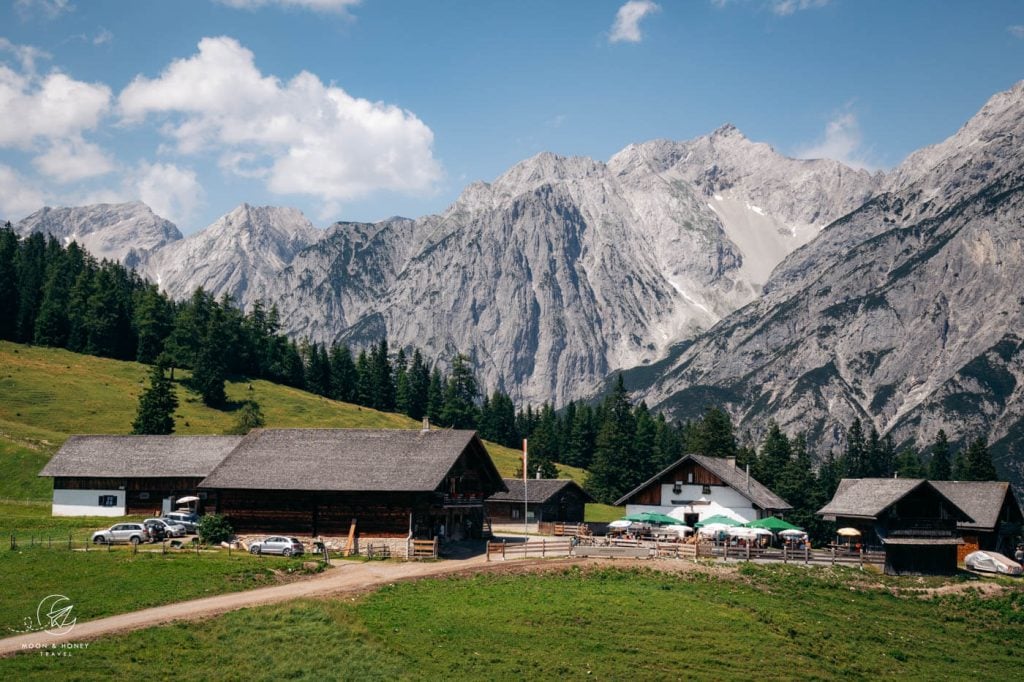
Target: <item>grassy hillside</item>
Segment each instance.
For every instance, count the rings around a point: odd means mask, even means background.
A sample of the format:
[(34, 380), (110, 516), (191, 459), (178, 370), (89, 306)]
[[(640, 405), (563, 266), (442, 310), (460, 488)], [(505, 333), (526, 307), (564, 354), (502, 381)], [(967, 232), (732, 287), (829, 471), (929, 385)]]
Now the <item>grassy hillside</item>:
[[(0, 472), (0, 499), (49, 499), (49, 481), (35, 476), (69, 435), (91, 433), (129, 433), (135, 415), (138, 396), (145, 386), (149, 367), (136, 363), (105, 359), (54, 349), (27, 346), (0, 341)], [(227, 395), (232, 402), (254, 399), (260, 403), (269, 427), (398, 428), (419, 428), (420, 423), (408, 418), (331, 400), (302, 391), (260, 380), (227, 383)], [(233, 413), (209, 408), (178, 383), (179, 408), (176, 414), (176, 434), (221, 434), (235, 423)], [(518, 451), (488, 443), (487, 448), (503, 476), (512, 476), (521, 459)], [(559, 466), (560, 476), (582, 481), (584, 470)], [(174, 377), (179, 380), (189, 375), (179, 370)]]

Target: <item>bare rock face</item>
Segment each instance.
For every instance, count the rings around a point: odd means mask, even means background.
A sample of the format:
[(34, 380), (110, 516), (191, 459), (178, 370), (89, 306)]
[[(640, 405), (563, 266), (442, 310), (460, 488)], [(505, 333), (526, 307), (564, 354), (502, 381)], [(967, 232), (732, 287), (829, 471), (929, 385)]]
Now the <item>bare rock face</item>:
[(154, 214), (150, 208), (141, 202), (119, 204), (101, 204), (83, 207), (59, 208), (46, 207), (28, 216), (17, 224), (16, 229), (19, 234), (26, 235), (36, 232), (52, 235), (66, 244), (75, 241), (95, 257), (121, 261), (130, 266), (136, 265), (142, 256), (183, 238), (174, 224)]
[(399, 345), (416, 345), (442, 361), (458, 351), (470, 353), (485, 387), (503, 389), (521, 401), (563, 403), (589, 393), (596, 382), (614, 369), (656, 361), (681, 340), (691, 338), (757, 296), (770, 270), (787, 254), (814, 236), (822, 224), (858, 205), (875, 190), (880, 179), (829, 161), (796, 161), (747, 140), (729, 126), (709, 136), (685, 143), (660, 141), (629, 147), (605, 163), (544, 153), (516, 165), (492, 183), (473, 183), (445, 213), (420, 219), (334, 225), (323, 240), (298, 255), (278, 282), (276, 301), (290, 332), (322, 341), (345, 340), (362, 343), (385, 335)]
[(951, 139), (916, 153), (885, 179), (885, 191), (827, 227), (819, 238), (786, 258), (765, 286), (765, 296), (728, 317), (662, 365), (664, 373), (636, 384), (649, 403), (681, 416), (696, 414), (709, 402), (727, 403), (742, 428), (759, 436), (771, 418), (791, 433), (805, 430), (821, 452), (841, 445), (843, 428), (855, 417), (902, 442), (930, 443), (940, 427), (961, 440), (991, 434), (998, 465), (1019, 484), (1024, 443), (1022, 384), (1024, 377), (1024, 299), (1020, 288), (1024, 269), (1024, 83), (997, 95)]
[(322, 235), (296, 208), (254, 207), (243, 204), (201, 231), (150, 254), (139, 264), (139, 269), (175, 299), (187, 298), (198, 286), (218, 296), (228, 294), (243, 305), (250, 305), (254, 300), (272, 298), (275, 287), (270, 285), (299, 252), (319, 240)]

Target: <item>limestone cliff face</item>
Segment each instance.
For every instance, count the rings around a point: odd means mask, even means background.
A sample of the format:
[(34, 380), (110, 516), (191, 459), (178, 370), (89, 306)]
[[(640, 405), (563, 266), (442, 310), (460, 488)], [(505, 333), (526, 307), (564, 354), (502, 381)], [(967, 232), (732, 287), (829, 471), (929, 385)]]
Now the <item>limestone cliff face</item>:
[(661, 365), (657, 376), (637, 381), (642, 395), (652, 404), (682, 416), (695, 413), (709, 400), (727, 402), (742, 428), (761, 433), (771, 418), (791, 433), (806, 430), (821, 450), (841, 444), (842, 428), (856, 416), (900, 441), (929, 442), (941, 427), (956, 438), (992, 433), (1000, 466), (1021, 482), (1024, 355), (1022, 351), (1024, 247), (1024, 83), (996, 96), (952, 138), (915, 154), (885, 179), (885, 191), (831, 225), (814, 241), (786, 258), (766, 285), (764, 296), (728, 317)]

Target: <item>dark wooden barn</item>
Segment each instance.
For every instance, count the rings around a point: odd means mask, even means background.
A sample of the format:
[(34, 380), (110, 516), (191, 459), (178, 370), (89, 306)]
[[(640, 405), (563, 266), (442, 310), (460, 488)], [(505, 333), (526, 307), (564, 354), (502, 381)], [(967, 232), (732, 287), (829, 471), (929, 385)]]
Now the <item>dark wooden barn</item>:
[(227, 517), (237, 533), (288, 533), (318, 535), (347, 535), (354, 520), (357, 536), (384, 538), (480, 537), (484, 520), (484, 499), (506, 488), (488, 453), (473, 430), (256, 429), (246, 436), (199, 486), (208, 494), (213, 509)]
[(198, 495), (198, 485), (227, 455), (241, 440), (240, 436), (75, 435), (70, 437), (38, 475), (53, 478), (54, 488), (52, 514), (56, 516), (99, 516), (156, 515), (174, 509), (174, 501), (180, 497)]
[(592, 497), (571, 479), (531, 479), (524, 485), (523, 479), (507, 478), (503, 480), (508, 491), (496, 493), (487, 499), (485, 505), (487, 514), (494, 523), (523, 522), (524, 504), (530, 522), (558, 522), (581, 523), (584, 519), (586, 503), (594, 501)]
[(1019, 504), (1009, 483), (1001, 481), (971, 482), (950, 481), (930, 481), (934, 486), (954, 503), (972, 517), (973, 521), (957, 523), (965, 543), (959, 547), (958, 558), (961, 562), (966, 554), (980, 549), (996, 551), (1012, 557), (1015, 549), (1013, 539), (1020, 535), (1024, 518)]
[(974, 523), (973, 519), (928, 481), (915, 479), (865, 478), (866, 479), (842, 479), (833, 499), (817, 513), (841, 527), (851, 527), (861, 531), (860, 541), (867, 547), (882, 547), (885, 552), (885, 573), (892, 575), (938, 575), (955, 573), (957, 569), (957, 547), (963, 543), (957, 523)]

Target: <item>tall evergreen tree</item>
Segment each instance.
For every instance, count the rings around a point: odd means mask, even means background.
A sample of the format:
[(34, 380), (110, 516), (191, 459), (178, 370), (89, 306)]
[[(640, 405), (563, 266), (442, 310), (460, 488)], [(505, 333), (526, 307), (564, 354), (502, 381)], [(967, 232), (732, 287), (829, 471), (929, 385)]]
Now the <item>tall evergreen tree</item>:
[(10, 222), (6, 222), (0, 230), (0, 339), (17, 340), (18, 306), (20, 297), (18, 287), (18, 262), (19, 240)]
[(164, 341), (171, 332), (173, 324), (171, 307), (166, 297), (162, 295), (156, 285), (148, 284), (136, 294), (133, 323), (137, 337), (136, 361), (144, 363), (153, 363), (163, 351)]
[(364, 348), (359, 353), (355, 364), (357, 379), (357, 390), (355, 403), (364, 406), (373, 406), (375, 397), (377, 393), (375, 382), (376, 377), (371, 364), (370, 357)]
[(165, 375), (165, 369), (163, 365), (157, 364), (152, 366), (150, 374), (150, 385), (140, 394), (136, 417), (132, 426), (132, 434), (157, 435), (172, 434), (175, 428), (174, 413), (178, 406), (178, 402), (172, 382)]
[(190, 386), (201, 398), (205, 405), (219, 407), (226, 403), (225, 385), (227, 369), (224, 355), (226, 350), (224, 315), (219, 305), (215, 304), (212, 308), (206, 331), (200, 342), (193, 368)]
[(20, 241), (16, 259), (17, 290), (19, 298), (17, 308), (16, 339), (29, 344), (34, 338), (36, 317), (42, 300), (46, 263), (46, 241), (41, 233), (35, 232)]
[(429, 395), (428, 394), (431, 383), (430, 371), (424, 361), (420, 349), (414, 349), (412, 358), (408, 372), (409, 390), (409, 403), (405, 413), (414, 420), (421, 420), (427, 413)]
[(254, 400), (246, 400), (238, 411), (234, 425), (228, 430), (227, 434), (240, 435), (244, 435), (257, 428), (262, 428), (265, 424), (265, 419), (258, 402)]
[[(541, 415), (536, 428), (530, 435), (528, 442), (528, 465), (529, 469), (527, 473), (529, 477), (552, 478), (557, 477), (557, 470), (554, 463), (558, 459), (557, 444), (558, 439), (557, 428), (557, 421), (553, 408), (546, 402), (541, 409)], [(521, 464), (515, 475), (522, 476)]]
[[(983, 437), (979, 437), (970, 443), (966, 450), (962, 452), (962, 464), (961, 469), (957, 474), (957, 480), (966, 481), (993, 481), (999, 479), (987, 447), (987, 440)], [(960, 454), (957, 461), (961, 460)]]
[(712, 406), (706, 409), (703, 416), (692, 433), (691, 441), (686, 444), (690, 451), (713, 457), (735, 457), (737, 452), (737, 444), (730, 416), (726, 411), (718, 407)]
[(435, 367), (431, 372), (427, 392), (426, 415), (432, 423), (442, 424), (442, 412), (445, 402), (445, 391), (442, 376), (439, 368)]
[(398, 350), (394, 365), (395, 389), (395, 407), (396, 411), (402, 414), (408, 414), (410, 401), (410, 389), (408, 371), (408, 364), (404, 348)]
[(372, 405), (375, 409), (390, 411), (395, 408), (396, 398), (396, 391), (392, 367), (390, 362), (388, 345), (386, 339), (381, 339), (379, 343), (371, 348), (371, 366), (373, 374), (373, 385), (374, 391), (372, 399)]
[(598, 430), (594, 457), (586, 484), (591, 494), (601, 502), (612, 503), (641, 482), (640, 471), (634, 452), (635, 422), (621, 373), (613, 391), (604, 401), (605, 417)]
[(860, 418), (855, 418), (847, 431), (847, 441), (842, 463), (843, 476), (851, 478), (861, 478), (867, 476), (867, 447)]
[(755, 478), (769, 488), (774, 490), (778, 481), (791, 459), (792, 449), (788, 437), (783, 433), (775, 422), (771, 422), (760, 451), (757, 457), (757, 467), (751, 470), (755, 472)]
[(467, 357), (458, 353), (453, 360), (452, 367), (445, 390), (443, 406), (441, 412), (441, 423), (459, 429), (475, 428), (478, 417), (476, 402), (479, 394), (478, 385)]
[[(907, 478), (914, 479), (927, 477), (927, 472), (917, 452), (911, 448), (906, 448), (897, 456), (895, 464), (895, 473), (901, 478)], [(937, 480), (947, 480), (945, 479), (934, 479)]]
[(358, 376), (349, 346), (336, 344), (331, 347), (329, 359), (330, 363), (332, 397), (336, 400), (353, 403), (356, 397)]
[(944, 430), (940, 429), (931, 448), (931, 459), (928, 466), (928, 478), (932, 480), (938, 480), (943, 481), (952, 479), (952, 470), (950, 456), (950, 448), (947, 436)]

